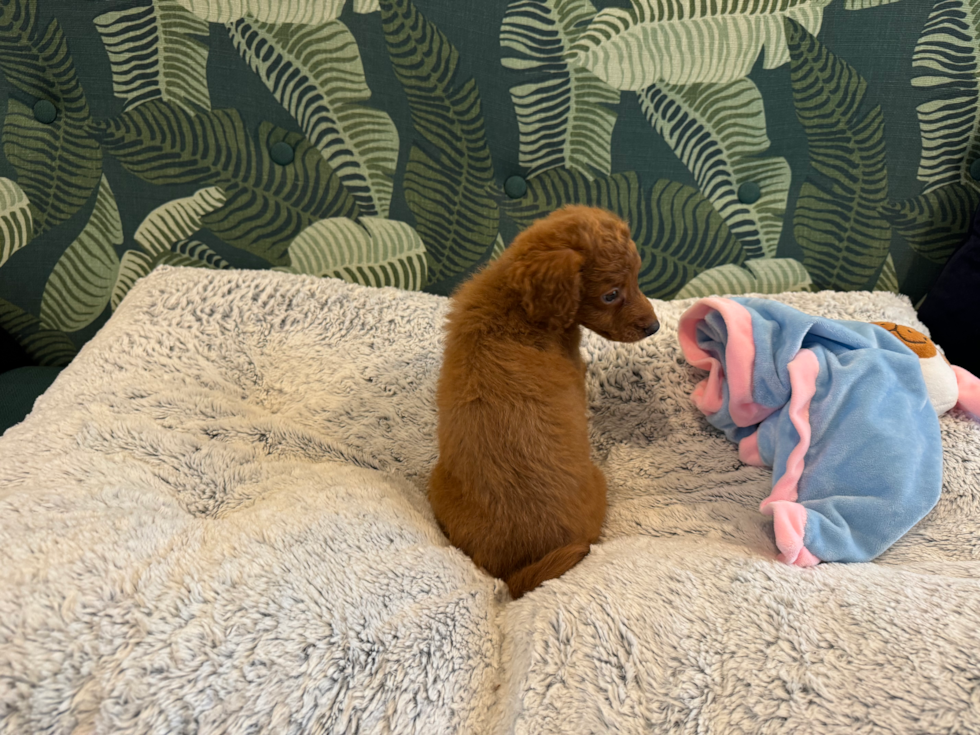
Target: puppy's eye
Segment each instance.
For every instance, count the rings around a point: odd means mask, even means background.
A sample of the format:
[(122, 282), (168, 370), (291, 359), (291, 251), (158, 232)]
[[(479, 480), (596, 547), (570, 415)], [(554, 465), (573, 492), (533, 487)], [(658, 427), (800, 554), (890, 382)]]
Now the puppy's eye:
[(613, 289), (612, 291), (608, 292), (602, 296), (602, 299), (605, 303), (610, 304), (617, 300), (619, 296), (619, 289)]

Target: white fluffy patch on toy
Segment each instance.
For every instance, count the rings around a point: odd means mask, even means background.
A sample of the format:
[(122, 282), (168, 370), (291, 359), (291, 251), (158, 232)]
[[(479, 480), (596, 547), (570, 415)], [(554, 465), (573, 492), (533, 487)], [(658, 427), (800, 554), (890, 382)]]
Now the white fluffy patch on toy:
[(928, 358), (920, 358), (920, 363), (930, 400), (937, 414), (941, 415), (953, 408), (958, 400), (958, 387), (956, 376), (951, 367), (942, 354), (938, 353)]

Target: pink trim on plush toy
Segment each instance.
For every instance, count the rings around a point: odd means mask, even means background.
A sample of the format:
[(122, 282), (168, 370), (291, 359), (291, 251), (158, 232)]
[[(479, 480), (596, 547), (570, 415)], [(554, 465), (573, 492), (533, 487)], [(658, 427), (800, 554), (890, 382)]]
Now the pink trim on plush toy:
[(754, 401), (752, 395), (752, 380), (755, 357), (755, 346), (750, 312), (739, 303), (720, 297), (706, 297), (690, 307), (681, 317), (678, 329), (680, 343), (686, 359), (694, 366), (709, 371), (709, 376), (698, 384), (692, 394), (692, 399), (697, 407), (708, 416), (716, 412), (722, 407), (725, 373), (720, 362), (697, 345), (696, 326), (712, 309), (718, 311), (723, 317), (728, 335), (725, 353), (729, 393), (729, 412), (736, 425), (745, 427), (757, 424), (776, 410), (762, 406)]
[(785, 471), (775, 484), (771, 493), (760, 505), (760, 510), (764, 512), (767, 505), (774, 502), (784, 501), (795, 502), (798, 496), (798, 487), (805, 465), (804, 459), (811, 443), (811, 428), (809, 418), (810, 405), (816, 389), (815, 383), (819, 372), (819, 363), (813, 351), (803, 348), (788, 364), (791, 387), (788, 415), (800, 438), (799, 442), (791, 451), (787, 459)]
[(958, 389), (958, 400), (956, 406), (971, 414), (974, 419), (980, 421), (980, 379), (965, 369), (957, 366), (952, 366), (956, 378)]
[(804, 547), (804, 538), (807, 512), (805, 507), (798, 503), (784, 500), (779, 500), (770, 503), (762, 509), (764, 513), (773, 517), (774, 529), (777, 547), (782, 551), (778, 558), (783, 563), (806, 567), (814, 566), (822, 561)]
[(738, 454), (741, 461), (746, 464), (756, 466), (768, 466), (761, 457), (758, 445), (758, 432), (756, 431), (739, 441), (738, 446)]
[[(680, 343), (686, 358), (692, 365), (709, 371), (709, 376), (700, 382), (692, 394), (692, 400), (702, 412), (709, 415), (718, 411), (724, 402), (723, 389), (725, 373), (719, 361), (697, 345), (696, 336), (697, 325), (713, 308), (723, 316), (728, 334), (725, 356), (728, 370), (729, 412), (736, 425), (746, 427), (759, 423), (776, 410), (756, 403), (752, 397), (752, 381), (755, 358), (755, 347), (750, 313), (744, 306), (728, 299), (709, 297), (698, 302), (682, 315), (678, 329)], [(805, 567), (817, 565), (821, 561), (804, 547), (807, 508), (797, 503), (799, 481), (805, 465), (804, 458), (812, 440), (809, 417), (810, 403), (815, 394), (819, 365), (816, 355), (810, 349), (801, 349), (788, 365), (792, 392), (790, 398), (788, 414), (801, 439), (788, 456), (785, 471), (776, 483), (770, 496), (760, 503), (760, 511), (773, 517), (777, 547), (782, 551), (778, 559), (784, 563)], [(739, 455), (743, 462), (764, 466), (759, 452), (757, 431), (739, 441)]]
[(812, 351), (804, 348), (800, 350), (788, 365), (791, 387), (788, 415), (800, 438), (787, 459), (785, 471), (774, 486), (772, 492), (760, 505), (760, 512), (773, 517), (777, 547), (782, 551), (778, 559), (785, 563), (805, 567), (817, 565), (821, 561), (805, 548), (804, 539), (806, 520), (806, 508), (797, 502), (799, 481), (805, 466), (805, 455), (809, 448), (812, 434), (809, 417), (810, 405), (816, 389), (816, 379), (819, 373), (819, 362)]

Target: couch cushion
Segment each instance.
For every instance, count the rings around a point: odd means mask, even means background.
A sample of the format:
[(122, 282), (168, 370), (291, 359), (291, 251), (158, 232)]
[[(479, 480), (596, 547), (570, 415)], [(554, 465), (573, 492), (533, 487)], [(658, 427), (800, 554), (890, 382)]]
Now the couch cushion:
[[(0, 440), (0, 678), (0, 718), (11, 732), (381, 732), (415, 733), (748, 732), (980, 732), (975, 682), (980, 644), (980, 494), (975, 469), (980, 450), (980, 426), (954, 410), (940, 419), (945, 455), (943, 498), (930, 515), (872, 564), (824, 564), (804, 570), (776, 562), (771, 523), (757, 508), (771, 488), (772, 470), (742, 464), (732, 443), (707, 424), (688, 396), (703, 373), (685, 363), (676, 336), (679, 316), (690, 303), (657, 303), (661, 334), (637, 344), (612, 344), (589, 332), (583, 340), (593, 447), (609, 484), (609, 509), (601, 540), (576, 568), (516, 601), (442, 537), (425, 496), (425, 482), (436, 456), (434, 390), (440, 362), (444, 298), (262, 271), (221, 273), (167, 268), (146, 278), (28, 416)], [(797, 308), (831, 317), (918, 324), (909, 300), (888, 293), (822, 293), (779, 296)]]
[[(644, 263), (641, 287), (650, 298), (799, 290), (807, 284), (833, 290), (883, 288), (921, 297), (942, 265), (915, 254), (924, 248), (938, 262), (961, 240), (980, 196), (971, 174), (976, 135), (942, 104), (977, 75), (978, 39), (959, 40), (963, 0), (946, 3), (821, 0), (737, 4), (568, 0), (261, 0), (98, 3), (7, 1), (0, 12), (0, 104), (10, 100), (0, 161), (0, 230), (12, 233), (0, 246), (0, 326), (49, 330), (43, 340), (70, 354), (95, 334), (137, 278), (163, 263), (215, 268), (276, 268), (446, 294), (534, 218), (571, 201), (613, 208), (629, 221)], [(693, 16), (680, 19), (647, 9), (691, 5)]]

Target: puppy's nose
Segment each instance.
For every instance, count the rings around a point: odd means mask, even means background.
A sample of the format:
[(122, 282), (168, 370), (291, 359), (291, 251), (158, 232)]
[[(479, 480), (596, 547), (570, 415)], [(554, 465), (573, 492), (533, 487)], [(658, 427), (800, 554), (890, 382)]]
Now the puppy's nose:
[(644, 328), (644, 334), (648, 337), (653, 335), (659, 330), (660, 326), (659, 321), (655, 320)]

